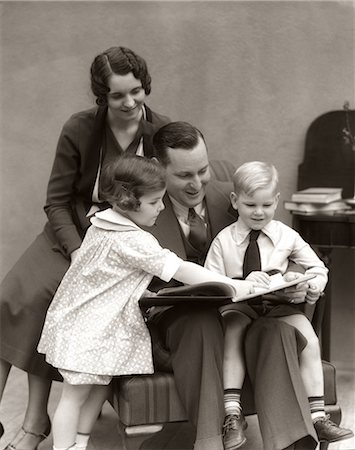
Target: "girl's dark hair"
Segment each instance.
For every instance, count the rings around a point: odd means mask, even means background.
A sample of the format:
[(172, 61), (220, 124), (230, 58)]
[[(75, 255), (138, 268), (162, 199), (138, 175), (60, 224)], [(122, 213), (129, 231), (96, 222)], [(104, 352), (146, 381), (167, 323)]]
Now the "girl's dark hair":
[(204, 136), (200, 130), (188, 123), (183, 121), (178, 121), (174, 122), (170, 122), (159, 129), (153, 136), (153, 145), (154, 155), (165, 168), (170, 162), (168, 153), (168, 149), (180, 149), (191, 150), (197, 146), (200, 137), (205, 142)]
[(162, 190), (166, 187), (165, 170), (157, 161), (144, 157), (133, 155), (125, 155), (116, 159), (103, 167), (100, 179), (100, 183), (99, 194), (100, 200), (108, 202), (113, 206), (118, 206), (121, 210), (138, 211), (140, 204), (140, 198), (144, 195), (153, 192)]
[(105, 106), (107, 103), (107, 95), (110, 90), (108, 86), (108, 79), (112, 74), (125, 75), (132, 72), (135, 78), (140, 80), (143, 88), (147, 96), (151, 91), (151, 80), (145, 60), (128, 48), (122, 47), (111, 47), (97, 56), (95, 58), (91, 66), (91, 88), (93, 93), (96, 97), (96, 103), (101, 106)]

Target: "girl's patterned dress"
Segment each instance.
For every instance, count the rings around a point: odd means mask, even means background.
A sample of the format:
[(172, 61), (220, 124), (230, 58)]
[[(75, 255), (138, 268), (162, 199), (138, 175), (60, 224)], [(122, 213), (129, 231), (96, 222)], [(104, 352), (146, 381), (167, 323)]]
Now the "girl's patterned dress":
[(91, 219), (92, 225), (88, 231), (77, 256), (64, 277), (48, 310), (41, 338), (37, 350), (46, 355), (46, 361), (60, 369), (88, 374), (109, 375), (121, 375), (153, 373), (151, 339), (140, 310), (138, 302), (154, 275), (169, 282), (183, 261), (168, 249), (163, 249), (151, 234), (141, 229), (131, 221), (113, 210), (109, 209), (98, 213)]

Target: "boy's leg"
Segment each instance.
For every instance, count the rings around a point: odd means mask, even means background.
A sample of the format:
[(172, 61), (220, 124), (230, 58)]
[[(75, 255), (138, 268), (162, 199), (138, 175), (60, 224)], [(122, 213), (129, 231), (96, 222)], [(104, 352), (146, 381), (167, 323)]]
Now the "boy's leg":
[(277, 318), (293, 326), (302, 333), (307, 340), (307, 344), (300, 355), (300, 367), (301, 375), (309, 401), (312, 420), (317, 433), (319, 441), (335, 442), (353, 437), (353, 431), (340, 427), (331, 421), (325, 413), (324, 390), (323, 372), (318, 338), (310, 322), (304, 315), (297, 314), (295, 315), (281, 317)]
[(93, 385), (72, 385), (65, 381), (63, 381), (63, 387), (62, 394), (53, 419), (53, 445), (57, 448), (71, 448), (75, 443), (79, 422), (81, 408), (88, 398)]
[(241, 389), (244, 381), (245, 375), (244, 346), (244, 338), (247, 327), (251, 323), (251, 319), (242, 313), (229, 311), (229, 312), (222, 316), (225, 324), (224, 358), (223, 363), (223, 371), (224, 389)]
[(291, 316), (278, 317), (277, 319), (285, 322), (299, 330), (306, 339), (307, 343), (300, 355), (300, 369), (306, 392), (308, 397), (322, 397), (324, 394), (324, 389), (322, 365), (318, 338), (309, 320), (302, 314), (289, 315)]
[(244, 344), (244, 338), (246, 330), (251, 321), (249, 317), (238, 311), (229, 311), (223, 315), (225, 326), (225, 341), (223, 371), (224, 383), (224, 396), (225, 418), (223, 429), (223, 439), (225, 449), (237, 449), (245, 443), (246, 439), (244, 432), (247, 426), (242, 410), (240, 398), (245, 375)]

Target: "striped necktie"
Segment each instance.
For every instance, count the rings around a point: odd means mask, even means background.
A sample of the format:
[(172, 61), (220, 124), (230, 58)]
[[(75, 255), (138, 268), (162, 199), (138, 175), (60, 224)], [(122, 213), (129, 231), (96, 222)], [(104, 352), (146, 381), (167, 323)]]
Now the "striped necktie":
[(197, 250), (201, 252), (205, 252), (207, 241), (207, 230), (206, 225), (202, 218), (197, 214), (194, 208), (189, 208), (188, 217), (188, 222), (190, 227), (190, 231), (188, 239), (192, 246)]

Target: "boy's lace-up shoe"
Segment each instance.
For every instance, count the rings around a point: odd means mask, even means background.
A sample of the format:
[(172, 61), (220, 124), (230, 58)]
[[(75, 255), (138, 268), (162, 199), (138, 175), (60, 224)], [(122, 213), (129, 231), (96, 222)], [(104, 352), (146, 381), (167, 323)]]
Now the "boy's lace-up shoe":
[(246, 442), (246, 438), (244, 432), (247, 427), (247, 423), (242, 412), (238, 415), (227, 415), (224, 422), (223, 429), (223, 441), (225, 450), (233, 450), (238, 448), (242, 446)]
[(326, 414), (326, 416), (318, 418), (313, 422), (313, 424), (317, 434), (319, 442), (335, 442), (347, 439), (353, 437), (354, 433), (349, 429), (343, 428), (339, 426), (330, 420), (330, 416)]

